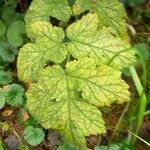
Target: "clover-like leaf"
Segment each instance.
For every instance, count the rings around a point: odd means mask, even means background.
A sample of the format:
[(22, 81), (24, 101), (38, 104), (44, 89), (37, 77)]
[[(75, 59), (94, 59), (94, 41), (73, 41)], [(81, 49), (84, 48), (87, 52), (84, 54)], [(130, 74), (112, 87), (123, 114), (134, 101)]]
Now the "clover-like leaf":
[(61, 20), (65, 22), (70, 18), (71, 13), (71, 9), (68, 4), (67, 1), (68, 0), (33, 0), (33, 1), (29, 9), (29, 10), (26, 15), (26, 20), (27, 24), (31, 24), (33, 22), (42, 20), (45, 21), (49, 21), (49, 17), (51, 16), (57, 18), (59, 20)]
[(43, 141), (45, 136), (44, 133), (43, 129), (41, 128), (35, 128), (31, 126), (27, 126), (25, 130), (24, 131), (24, 136), (26, 140), (30, 145), (35, 146), (39, 144)]
[(102, 27), (106, 26), (107, 27), (113, 27), (121, 36), (125, 34), (126, 34), (127, 31), (125, 17), (126, 19), (126, 14), (122, 4), (117, 0), (83, 0), (76, 0), (74, 5), (73, 6), (73, 10), (76, 15), (81, 13), (85, 11), (86, 10), (93, 10), (98, 14), (99, 20), (99, 26)]
[(18, 106), (22, 106), (24, 103), (24, 96), (23, 98), (24, 94), (24, 90), (23, 87), (17, 84), (12, 84), (8, 86), (8, 90), (6, 92), (6, 101), (9, 105), (17, 107)]
[(7, 38), (9, 42), (10, 43), (15, 47), (21, 46), (23, 43), (23, 36), (25, 33), (25, 23), (24, 22), (19, 20), (20, 21), (14, 21), (9, 27), (7, 31)]
[(4, 91), (0, 89), (0, 109), (2, 109), (4, 107), (5, 103), (5, 95)]
[(117, 37), (114, 37), (109, 30), (110, 29), (104, 28), (99, 31), (97, 30), (98, 26), (98, 18), (96, 14), (92, 14), (90, 13), (82, 17), (82, 19), (72, 24), (68, 27), (66, 32), (68, 37), (71, 41), (68, 45), (68, 49), (75, 59), (76, 58), (82, 58), (87, 56), (92, 58), (96, 60), (98, 65), (102, 65), (103, 64), (112, 66), (119, 69), (130, 66), (135, 60), (134, 52), (130, 45), (126, 42)]
[(58, 129), (70, 142), (81, 146), (85, 146), (85, 136), (92, 134), (100, 134), (105, 133), (105, 128), (101, 113), (97, 108), (97, 106), (108, 106), (114, 102), (121, 103), (125, 101), (129, 101), (129, 96), (128, 87), (126, 83), (121, 79), (120, 71), (114, 69), (106, 66), (96, 68), (96, 63), (90, 59), (86, 58), (79, 61), (75, 61), (68, 63), (65, 70), (58, 65), (52, 67), (48, 67), (42, 71), (39, 77), (39, 82), (32, 84), (27, 92), (27, 96), (28, 100), (27, 102), (27, 106), (32, 115), (41, 123), (44, 128), (53, 128)]
[(64, 33), (62, 29), (61, 28), (53, 27), (52, 26), (52, 25), (47, 22), (40, 22), (40, 21), (32, 24), (28, 34), (32, 38), (34, 43), (29, 43), (23, 46), (20, 51), (19, 54), (18, 61), (17, 66), (18, 64), (18, 73), (21, 80), (32, 80), (36, 79), (40, 70), (41, 69), (46, 65), (48, 61), (52, 61), (56, 63), (61, 63), (65, 58), (67, 54), (67, 49), (66, 49), (64, 44), (62, 43), (64, 39)]

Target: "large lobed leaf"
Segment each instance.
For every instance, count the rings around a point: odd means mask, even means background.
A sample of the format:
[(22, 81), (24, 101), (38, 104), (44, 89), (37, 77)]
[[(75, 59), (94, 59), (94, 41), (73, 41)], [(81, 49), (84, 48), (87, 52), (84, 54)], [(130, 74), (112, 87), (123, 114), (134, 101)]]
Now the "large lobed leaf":
[(109, 67), (105, 66), (97, 68), (94, 62), (90, 58), (86, 58), (79, 61), (75, 61), (68, 63), (65, 71), (60, 65), (55, 65), (52, 67), (48, 67), (41, 72), (38, 83), (31, 84), (31, 85), (27, 93), (28, 102), (27, 100), (27, 106), (32, 115), (41, 123), (43, 127), (48, 128), (54, 128), (59, 130), (70, 141), (79, 145), (85, 146), (85, 136), (92, 134), (100, 134), (105, 133), (105, 128), (103, 119), (101, 114), (97, 108), (99, 106), (108, 106), (115, 102), (122, 103), (125, 101), (129, 101), (128, 85), (122, 80), (120, 76), (121, 72)]
[(80, 20), (70, 25), (66, 30), (66, 35), (68, 39), (69, 37), (69, 42), (64, 42), (65, 37), (65, 33), (62, 29), (58, 27), (54, 27), (50, 24), (48, 22), (44, 22), (38, 21), (32, 24), (28, 31), (28, 35), (32, 38), (32, 42), (25, 45), (21, 48), (18, 59), (18, 72), (20, 80), (35, 80), (38, 76), (38, 72), (46, 66), (48, 61), (51, 61), (57, 63), (62, 63), (65, 59), (68, 51), (75, 59), (81, 59), (84, 57), (89, 57), (95, 60), (97, 65), (109, 65), (115, 68), (121, 69), (127, 67), (132, 64), (135, 60), (134, 54), (132, 49), (130, 45), (119, 38), (112, 35), (108, 28), (104, 28), (97, 32), (98, 24), (98, 18), (96, 14), (89, 13)]
[[(31, 40), (31, 42), (22, 47), (19, 53), (17, 66), (18, 70), (19, 79), (25, 81), (30, 81), (31, 84), (27, 93), (27, 106), (31, 114), (40, 122), (43, 127), (58, 129), (65, 137), (69, 141), (83, 147), (86, 147), (85, 137), (94, 134), (102, 134), (106, 132), (105, 125), (101, 112), (97, 109), (100, 107), (109, 106), (113, 103), (119, 103), (128, 102), (130, 99), (130, 95), (128, 89), (128, 85), (121, 78), (121, 69), (129, 66), (135, 62), (135, 58), (133, 50), (129, 44), (117, 36), (113, 29), (117, 30), (118, 35), (126, 33), (125, 14), (121, 4), (116, 0), (111, 1), (105, 0), (87, 1), (89, 0), (76, 0), (72, 9), (74, 14), (80, 14), (86, 10), (90, 10), (90, 12), (79, 20), (74, 22), (65, 29), (64, 30), (58, 27), (53, 27), (49, 22), (49, 16), (54, 17), (64, 22), (68, 21), (71, 15), (71, 8), (66, 0), (58, 0), (57, 2), (53, 0), (33, 0), (29, 10), (26, 15), (27, 33)], [(79, 8), (82, 6), (83, 11)], [(115, 29), (109, 28), (106, 27), (112, 27)], [(122, 12), (122, 14), (117, 13)]]

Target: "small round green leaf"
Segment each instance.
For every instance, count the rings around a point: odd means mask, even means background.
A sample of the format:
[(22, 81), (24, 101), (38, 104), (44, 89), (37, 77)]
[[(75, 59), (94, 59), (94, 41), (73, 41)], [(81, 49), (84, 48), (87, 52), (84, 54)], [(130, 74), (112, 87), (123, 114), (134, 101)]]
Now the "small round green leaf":
[(15, 58), (15, 56), (18, 52), (18, 50), (10, 44), (7, 42), (3, 42), (1, 43), (0, 44), (0, 58), (5, 62), (13, 62)]
[(17, 107), (18, 106), (22, 106), (24, 104), (24, 100), (23, 95), (24, 97), (24, 91), (23, 87), (17, 84), (13, 84), (8, 87), (8, 91), (6, 93), (6, 101), (9, 105)]
[(6, 72), (2, 70), (0, 70), (0, 85), (6, 85), (12, 82), (13, 78), (12, 77), (12, 73), (8, 71)]
[(6, 25), (7, 26), (8, 26), (13, 22), (16, 20), (18, 20), (22, 19), (23, 21), (23, 16), (25, 15), (16, 12), (14, 8), (14, 7), (3, 6), (2, 11), (2, 18), (4, 21)]
[(3, 91), (1, 89), (0, 91), (0, 109), (2, 109), (4, 107), (5, 103), (5, 95)]
[(44, 132), (42, 128), (35, 128), (31, 126), (28, 126), (24, 131), (24, 136), (26, 140), (30, 145), (35, 146), (39, 144), (44, 140), (44, 135), (45, 137)]
[(22, 21), (16, 21), (12, 23), (9, 27), (7, 31), (7, 38), (10, 43), (15, 47), (21, 46), (23, 43), (23, 34), (25, 34), (25, 23)]

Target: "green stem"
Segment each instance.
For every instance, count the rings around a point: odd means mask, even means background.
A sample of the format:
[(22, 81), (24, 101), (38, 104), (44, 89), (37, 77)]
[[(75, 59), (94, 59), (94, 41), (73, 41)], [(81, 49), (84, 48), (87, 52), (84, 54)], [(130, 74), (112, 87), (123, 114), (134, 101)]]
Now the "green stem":
[[(139, 99), (139, 105), (137, 119), (137, 124), (135, 132), (135, 134), (139, 135), (138, 134), (138, 133), (142, 124), (143, 120), (146, 107), (147, 103), (147, 99), (145, 94), (144, 91), (143, 87), (140, 80), (134, 67), (132, 65), (129, 69), (133, 80), (137, 90), (140, 98)], [(135, 135), (132, 140), (132, 141), (131, 145), (132, 144), (134, 145), (137, 139), (137, 138)]]
[(113, 132), (112, 136), (114, 136), (118, 130), (122, 121), (124, 117), (127, 112), (130, 105), (130, 103), (127, 103), (127, 104), (122, 113), (117, 123)]
[(146, 141), (137, 135), (132, 132), (129, 131), (133, 136), (139, 139), (144, 143), (149, 146), (150, 146), (150, 143)]
[(129, 69), (130, 72), (133, 80), (134, 82), (139, 95), (140, 97), (143, 93), (143, 88), (140, 80), (134, 67), (132, 65)]

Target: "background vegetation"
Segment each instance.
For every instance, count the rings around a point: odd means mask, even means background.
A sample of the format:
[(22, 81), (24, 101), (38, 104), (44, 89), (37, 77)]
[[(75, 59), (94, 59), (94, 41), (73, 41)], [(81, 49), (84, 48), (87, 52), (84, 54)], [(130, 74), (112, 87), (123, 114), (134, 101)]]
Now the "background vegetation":
[[(62, 146), (62, 137), (54, 130), (44, 130), (28, 112), (25, 107), (26, 100), (25, 93), (28, 86), (27, 84), (21, 83), (18, 80), (16, 66), (17, 55), (20, 47), (29, 40), (26, 35), (24, 17), (24, 15), (32, 0), (1, 0), (0, 3), (0, 150), (7, 149), (13, 150), (17, 149), (24, 150), (32, 149), (41, 150), (55, 150), (60, 145), (58, 149), (75, 150), (75, 146), (64, 143)], [(138, 63), (135, 71), (134, 67), (124, 71), (123, 78), (127, 81), (130, 86), (130, 91), (132, 94), (133, 101), (125, 106), (123, 105), (120, 106), (114, 105), (112, 109), (103, 110), (105, 115), (108, 131), (107, 135), (103, 137), (94, 136), (87, 137), (87, 146), (96, 150), (127, 150), (132, 149), (143, 150), (150, 149), (150, 78), (149, 74), (150, 70), (150, 19), (150, 0), (120, 0), (125, 5), (128, 16), (127, 22), (132, 45), (138, 49), (137, 54)]]

